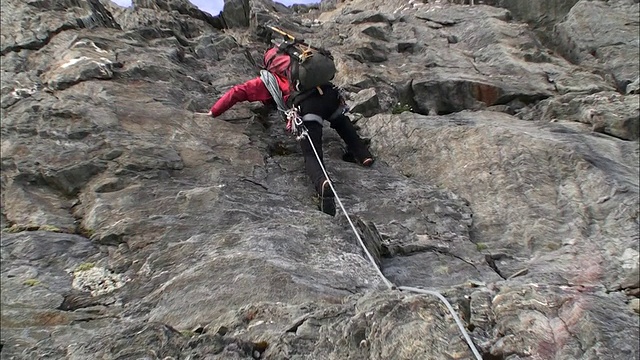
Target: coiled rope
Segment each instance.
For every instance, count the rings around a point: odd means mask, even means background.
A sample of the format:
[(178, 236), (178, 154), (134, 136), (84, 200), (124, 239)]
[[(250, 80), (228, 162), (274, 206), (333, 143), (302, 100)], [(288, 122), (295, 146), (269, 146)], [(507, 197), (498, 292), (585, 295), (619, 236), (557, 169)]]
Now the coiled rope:
[(316, 149), (302, 120), (297, 113), (295, 109), (287, 109), (284, 102), (281, 91), (273, 74), (265, 70), (262, 70), (260, 76), (276, 103), (279, 110), (284, 113), (288, 121), (287, 129), (294, 133), (299, 141), (306, 137), (310, 144), (316, 158), (340, 208), (347, 219), (361, 247), (382, 281), (389, 289), (435, 296), (442, 302), (443, 302), (455, 321), (464, 338), (477, 360), (482, 360), (482, 357), (478, 351), (459, 317), (448, 300), (443, 295), (436, 291), (404, 286), (397, 287), (389, 280), (385, 276), (364, 243), (344, 206), (333, 185)]
[(287, 108), (283, 99), (282, 93), (275, 77), (272, 73), (267, 70), (260, 70), (260, 77), (276, 103), (278, 110), (285, 114), (288, 112)]

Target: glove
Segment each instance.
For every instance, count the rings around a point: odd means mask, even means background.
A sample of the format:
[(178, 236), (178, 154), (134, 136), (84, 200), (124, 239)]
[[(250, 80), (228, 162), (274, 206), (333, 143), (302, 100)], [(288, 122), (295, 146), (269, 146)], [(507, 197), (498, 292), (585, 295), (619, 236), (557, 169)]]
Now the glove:
[(211, 111), (207, 112), (209, 113), (199, 112), (195, 112), (196, 115), (205, 116), (214, 118), (214, 117)]

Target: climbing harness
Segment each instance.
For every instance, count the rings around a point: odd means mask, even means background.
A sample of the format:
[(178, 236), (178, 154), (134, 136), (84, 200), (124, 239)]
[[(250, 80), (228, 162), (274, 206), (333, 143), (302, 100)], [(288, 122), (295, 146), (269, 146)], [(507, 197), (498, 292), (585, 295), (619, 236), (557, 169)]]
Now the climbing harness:
[[(375, 260), (367, 248), (352, 221), (334, 187), (325, 168), (305, 126), (303, 118), (299, 116), (298, 108), (287, 109), (275, 76), (266, 70), (261, 70), (260, 76), (276, 103), (279, 111), (283, 113), (287, 121), (286, 129), (294, 135), (298, 141), (302, 141), (306, 137), (310, 144), (315, 156), (339, 206), (347, 219), (360, 245), (382, 281), (389, 289), (434, 296), (443, 302), (455, 321), (464, 338), (477, 360), (482, 360), (482, 357), (478, 351), (460, 319), (450, 303), (443, 295), (436, 291), (404, 286), (397, 286), (387, 279), (378, 266)], [(319, 121), (315, 117), (308, 121)], [(341, 113), (345, 110), (339, 109)]]
[[(284, 114), (286, 121), (286, 130), (292, 133), (298, 141), (302, 140), (301, 133), (303, 126), (303, 120), (299, 115), (299, 107), (294, 107), (290, 109), (287, 109), (280, 89), (277, 80), (273, 74), (267, 70), (260, 70), (260, 77), (274, 100), (279, 111)], [(311, 121), (317, 121), (322, 125), (322, 118), (316, 119), (315, 118)]]

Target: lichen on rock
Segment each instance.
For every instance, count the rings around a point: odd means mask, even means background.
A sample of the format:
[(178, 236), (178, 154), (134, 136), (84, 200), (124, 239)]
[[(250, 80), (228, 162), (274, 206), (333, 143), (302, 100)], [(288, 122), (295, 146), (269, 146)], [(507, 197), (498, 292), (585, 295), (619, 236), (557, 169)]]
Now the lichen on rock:
[(82, 266), (73, 271), (73, 278), (72, 287), (75, 289), (91, 293), (91, 295), (96, 296), (107, 294), (112, 292), (120, 288), (125, 285), (127, 281), (126, 277), (121, 274), (116, 274), (109, 270), (104, 268), (95, 266), (87, 267), (82, 267)]

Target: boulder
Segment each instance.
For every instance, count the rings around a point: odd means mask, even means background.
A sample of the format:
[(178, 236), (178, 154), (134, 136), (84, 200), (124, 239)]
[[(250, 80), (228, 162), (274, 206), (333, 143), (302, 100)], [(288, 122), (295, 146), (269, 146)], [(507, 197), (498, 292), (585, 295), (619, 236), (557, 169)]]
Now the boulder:
[(225, 22), (226, 27), (230, 28), (239, 27), (246, 27), (249, 25), (250, 11), (250, 0), (236, 0), (234, 1), (225, 1), (223, 12), (223, 18)]
[(378, 26), (368, 26), (362, 30), (363, 33), (375, 39), (385, 41), (388, 39), (386, 29), (382, 27)]
[(350, 105), (351, 111), (355, 113), (359, 113), (365, 116), (372, 116), (380, 111), (380, 104), (378, 96), (376, 93), (375, 89), (371, 88), (370, 89), (366, 89), (359, 92), (353, 96), (353, 101)]

